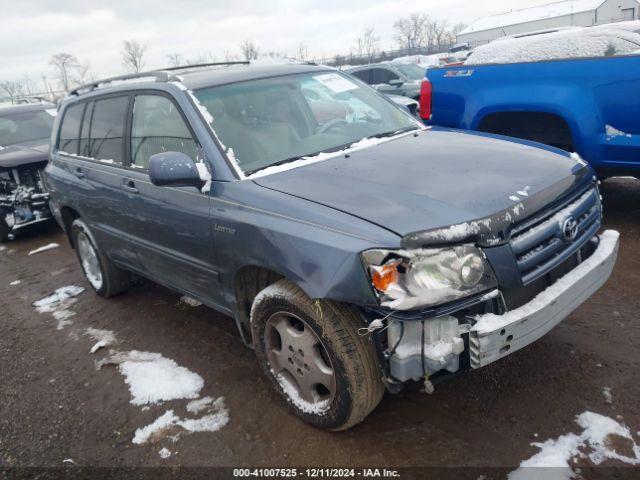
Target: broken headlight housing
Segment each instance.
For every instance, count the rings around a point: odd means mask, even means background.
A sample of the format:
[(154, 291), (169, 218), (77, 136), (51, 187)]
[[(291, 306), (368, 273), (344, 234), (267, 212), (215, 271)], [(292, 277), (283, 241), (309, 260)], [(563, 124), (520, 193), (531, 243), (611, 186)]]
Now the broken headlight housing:
[(461, 245), (456, 247), (411, 250), (372, 250), (362, 253), (362, 259), (372, 284), (383, 306), (395, 310), (408, 310), (439, 305), (484, 292), (497, 286), (497, 281), (482, 251), (473, 245)]

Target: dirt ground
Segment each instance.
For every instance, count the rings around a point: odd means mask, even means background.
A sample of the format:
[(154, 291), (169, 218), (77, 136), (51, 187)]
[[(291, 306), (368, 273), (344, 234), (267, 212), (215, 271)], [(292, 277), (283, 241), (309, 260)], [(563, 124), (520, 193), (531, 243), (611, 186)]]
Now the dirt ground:
[[(431, 397), (412, 388), (396, 396), (388, 394), (366, 421), (346, 433), (325, 433), (303, 424), (288, 412), (262, 375), (252, 352), (242, 344), (232, 319), (206, 308), (179, 304), (180, 295), (150, 283), (139, 284), (125, 294), (109, 300), (98, 298), (90, 289), (63, 234), (55, 226), (28, 233), (5, 245), (0, 257), (0, 466), (60, 466), (66, 458), (78, 466), (390, 466), (460, 466), (513, 468), (539, 451), (531, 443), (578, 431), (575, 416), (588, 410), (613, 418), (629, 426), (637, 444), (640, 438), (640, 180), (614, 179), (603, 183), (606, 227), (618, 229), (622, 235), (618, 263), (608, 284), (570, 317), (537, 343), (480, 371), (462, 374), (439, 386)], [(87, 327), (112, 330), (118, 338), (117, 349), (157, 352), (205, 378), (202, 395), (225, 396), (231, 422), (217, 432), (187, 434), (174, 443), (161, 442), (136, 445), (131, 442), (136, 429), (149, 424), (173, 406), (170, 401), (144, 410), (130, 403), (131, 396), (121, 374), (114, 366), (97, 370), (94, 363), (108, 352), (88, 353), (94, 341), (83, 333)], [(31, 304), (64, 285), (80, 285), (88, 289), (77, 297), (71, 324), (58, 331), (52, 315), (37, 313)], [(61, 247), (28, 257), (27, 252), (52, 241)], [(165, 445), (174, 453), (164, 460), (157, 452)], [(602, 388), (610, 387), (613, 401), (607, 404)]]

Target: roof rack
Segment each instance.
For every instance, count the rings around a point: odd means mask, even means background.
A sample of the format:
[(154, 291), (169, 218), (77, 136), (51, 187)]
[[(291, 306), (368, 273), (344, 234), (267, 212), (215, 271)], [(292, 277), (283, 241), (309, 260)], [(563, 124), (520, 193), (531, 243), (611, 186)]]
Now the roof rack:
[(180, 66), (171, 67), (160, 69), (166, 71), (172, 71), (183, 70), (191, 68), (198, 68), (214, 66), (237, 65), (248, 65), (251, 63), (248, 61), (231, 61), (227, 62), (216, 62), (195, 64)]
[(173, 71), (214, 66), (235, 65), (247, 65), (251, 63), (247, 61), (235, 61), (233, 62), (223, 62), (205, 63), (165, 68), (149, 71), (110, 77), (85, 84), (75, 88), (69, 92), (69, 96), (77, 96), (81, 94), (90, 92), (102, 85), (120, 81), (132, 80), (142, 78), (154, 77), (154, 82), (160, 82), (181, 81), (180, 77), (171, 73)]
[(168, 72), (160, 70), (155, 70), (153, 71), (142, 72), (111, 77), (88, 83), (75, 88), (69, 92), (69, 96), (77, 96), (83, 93), (87, 93), (94, 90), (100, 86), (110, 83), (135, 79), (142, 78), (154, 77), (156, 82), (180, 81), (179, 77)]

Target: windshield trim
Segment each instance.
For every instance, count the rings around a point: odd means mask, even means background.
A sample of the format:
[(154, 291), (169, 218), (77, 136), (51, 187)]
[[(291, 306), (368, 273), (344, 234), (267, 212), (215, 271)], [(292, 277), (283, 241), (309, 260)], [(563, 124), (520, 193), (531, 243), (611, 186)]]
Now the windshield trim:
[(320, 162), (343, 155), (362, 150), (407, 136), (432, 129), (430, 126), (416, 125), (416, 129), (403, 132), (393, 136), (380, 138), (366, 137), (352, 144), (344, 149), (332, 152), (322, 152), (313, 156), (302, 157), (298, 160), (279, 165), (271, 165), (256, 171), (250, 175), (246, 175), (242, 180), (254, 180), (258, 178), (290, 170), (300, 167)]

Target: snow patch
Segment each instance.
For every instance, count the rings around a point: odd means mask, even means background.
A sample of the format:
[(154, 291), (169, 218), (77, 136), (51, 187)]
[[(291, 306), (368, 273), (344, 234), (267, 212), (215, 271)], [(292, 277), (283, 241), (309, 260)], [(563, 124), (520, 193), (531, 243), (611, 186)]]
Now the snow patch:
[(605, 131), (607, 135), (611, 137), (624, 136), (628, 138), (632, 138), (632, 135), (628, 133), (622, 131), (610, 125), (605, 125)]
[(39, 313), (51, 313), (54, 318), (58, 321), (57, 329), (60, 330), (73, 322), (68, 319), (76, 314), (72, 310), (67, 309), (77, 301), (75, 297), (85, 290), (83, 287), (73, 286), (66, 286), (58, 289), (52, 294), (44, 298), (33, 303), (33, 305)]
[(169, 458), (172, 454), (173, 453), (166, 448), (162, 448), (158, 453), (160, 457), (164, 459)]
[(613, 398), (610, 387), (603, 387), (602, 392), (603, 395), (605, 400), (605, 403), (610, 404), (614, 403), (613, 402)]
[(21, 282), (21, 280), (17, 280), (10, 282), (9, 286), (16, 286), (20, 284)]
[(98, 342), (92, 346), (90, 353), (94, 353), (101, 348), (113, 345), (116, 341), (115, 334), (111, 331), (107, 330), (103, 330), (92, 328), (88, 328), (85, 330), (85, 334)]
[(214, 432), (219, 430), (229, 422), (229, 414), (224, 402), (224, 398), (220, 397), (208, 407), (209, 413), (199, 418), (188, 418), (182, 419), (175, 414), (173, 410), (169, 410), (159, 417), (151, 424), (136, 430), (132, 443), (136, 444), (143, 444), (161, 438), (171, 431), (180, 430), (184, 430), (190, 433), (197, 432)]
[(29, 256), (43, 252), (59, 247), (59, 244), (55, 243), (50, 243), (50, 244), (43, 246), (29, 252), (28, 255)]
[(182, 296), (179, 301), (178, 304), (179, 305), (183, 304), (192, 307), (198, 307), (202, 305), (202, 302), (199, 301), (191, 297), (187, 296)]
[(188, 403), (185, 409), (190, 413), (196, 414), (208, 408), (213, 404), (214, 400), (211, 396), (207, 396), (200, 399), (194, 400)]
[(114, 352), (97, 364), (98, 369), (107, 364), (116, 364), (123, 375), (131, 393), (132, 397), (131, 403), (135, 405), (141, 405), (158, 403), (164, 401), (179, 399), (196, 399), (204, 385), (204, 381), (201, 376), (179, 365), (171, 359), (163, 357), (161, 354), (134, 350), (129, 352)]
[(286, 377), (281, 374), (275, 374), (272, 370), (272, 373), (275, 377), (286, 395), (289, 402), (305, 413), (320, 415), (326, 414), (330, 407), (330, 400), (319, 401), (314, 403), (309, 402), (301, 397), (296, 388)]
[[(578, 458), (588, 458), (594, 465), (599, 465), (608, 459), (616, 460), (632, 465), (640, 465), (640, 447), (636, 444), (631, 435), (629, 428), (610, 418), (599, 414), (587, 411), (577, 416), (575, 421), (583, 430), (581, 434), (570, 433), (541, 443), (537, 442), (531, 444), (541, 450), (537, 454), (521, 463), (519, 468), (508, 475), (509, 480), (523, 480), (539, 478), (540, 472), (535, 470), (527, 470), (533, 467), (538, 468), (555, 468), (553, 472), (546, 472), (549, 476), (553, 473), (553, 477), (545, 476), (545, 478), (570, 479), (577, 475), (570, 464), (576, 462)], [(631, 447), (633, 458), (617, 452), (614, 440), (621, 439)]]

